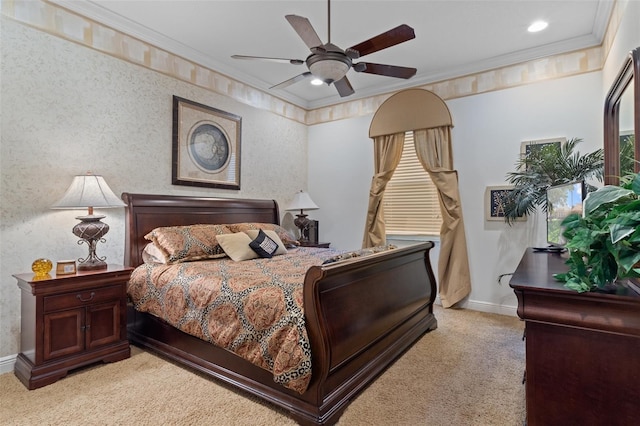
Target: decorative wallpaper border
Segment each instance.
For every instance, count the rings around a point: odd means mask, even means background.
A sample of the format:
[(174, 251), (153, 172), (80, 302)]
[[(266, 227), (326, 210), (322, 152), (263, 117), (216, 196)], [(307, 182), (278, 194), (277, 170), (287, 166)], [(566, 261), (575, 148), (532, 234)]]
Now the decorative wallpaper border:
[[(147, 43), (88, 18), (43, 0), (2, 0), (2, 14), (21, 23), (93, 49), (128, 62), (133, 63), (220, 94), (256, 108), (263, 109), (306, 125), (311, 125), (365, 115), (374, 113), (382, 102), (392, 95), (391, 93), (364, 98), (309, 110), (305, 109), (236, 80), (230, 77)], [(628, 0), (614, 2), (614, 7), (602, 45), (561, 54), (423, 85), (416, 86), (432, 91), (446, 100), (495, 91), (546, 80), (566, 77), (601, 70), (616, 33)]]

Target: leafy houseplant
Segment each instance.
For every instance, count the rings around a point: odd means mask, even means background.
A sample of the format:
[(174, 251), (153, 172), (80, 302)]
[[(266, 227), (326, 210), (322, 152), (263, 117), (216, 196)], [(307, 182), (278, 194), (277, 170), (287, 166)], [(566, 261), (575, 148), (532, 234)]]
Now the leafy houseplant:
[[(582, 156), (575, 150), (576, 146), (583, 139), (573, 138), (561, 144), (542, 145), (539, 149), (535, 144), (528, 153), (520, 158), (516, 164), (516, 171), (507, 174), (507, 181), (515, 187), (505, 202), (505, 221), (510, 224), (519, 217), (531, 215), (539, 205), (546, 212), (546, 191), (548, 187), (578, 180), (586, 181), (590, 179), (602, 181), (604, 156), (603, 148)], [(587, 185), (587, 191), (596, 190), (591, 185)]]
[(566, 263), (569, 267), (568, 273), (554, 275), (556, 279), (564, 282), (566, 287), (580, 292), (601, 290), (610, 288), (617, 279), (640, 278), (640, 174), (634, 174), (623, 178), (620, 186), (608, 185), (588, 194), (583, 204), (583, 213), (569, 215), (562, 223), (565, 228), (563, 235), (567, 241), (566, 247), (569, 251), (569, 257)]
[(623, 136), (620, 136), (620, 173), (622, 177), (628, 174), (633, 174), (635, 162), (634, 155), (635, 143), (635, 139), (634, 135), (627, 135)]

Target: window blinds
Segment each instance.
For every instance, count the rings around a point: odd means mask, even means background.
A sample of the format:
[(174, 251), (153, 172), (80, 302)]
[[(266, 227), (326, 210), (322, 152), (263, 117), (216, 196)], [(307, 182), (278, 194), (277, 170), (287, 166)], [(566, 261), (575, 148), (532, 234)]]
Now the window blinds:
[(401, 160), (386, 188), (383, 200), (384, 215), (387, 234), (404, 235), (439, 235), (442, 222), (441, 214), (436, 187), (431, 180), (428, 174), (420, 163), (415, 152), (413, 132), (406, 132), (405, 141)]

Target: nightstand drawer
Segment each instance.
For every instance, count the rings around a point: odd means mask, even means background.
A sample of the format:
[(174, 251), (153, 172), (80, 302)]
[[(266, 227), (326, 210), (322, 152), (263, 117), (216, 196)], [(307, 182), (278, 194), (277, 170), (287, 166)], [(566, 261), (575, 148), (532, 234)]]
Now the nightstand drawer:
[(44, 297), (44, 312), (49, 312), (58, 310), (67, 309), (83, 306), (89, 303), (93, 304), (113, 300), (119, 300), (122, 296), (122, 285), (115, 285), (107, 287), (98, 288), (66, 293), (60, 295)]

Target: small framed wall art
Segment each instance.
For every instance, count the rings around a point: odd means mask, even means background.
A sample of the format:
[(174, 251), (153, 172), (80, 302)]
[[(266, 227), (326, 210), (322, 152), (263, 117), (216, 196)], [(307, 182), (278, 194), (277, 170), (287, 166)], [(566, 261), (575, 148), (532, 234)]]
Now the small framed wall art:
[(175, 96), (173, 96), (173, 143), (172, 166), (172, 184), (230, 189), (240, 189), (241, 132), (241, 117), (227, 112)]
[(561, 137), (557, 138), (554, 138), (538, 140), (525, 141), (521, 142), (521, 154), (523, 157), (531, 153), (532, 151), (539, 150), (549, 145), (557, 145), (559, 149), (559, 147), (567, 141), (566, 137)]
[[(485, 219), (488, 221), (505, 221), (505, 210), (507, 199), (514, 187), (512, 186), (488, 186), (485, 191)], [(528, 217), (522, 216), (516, 219), (516, 221), (526, 221)]]

